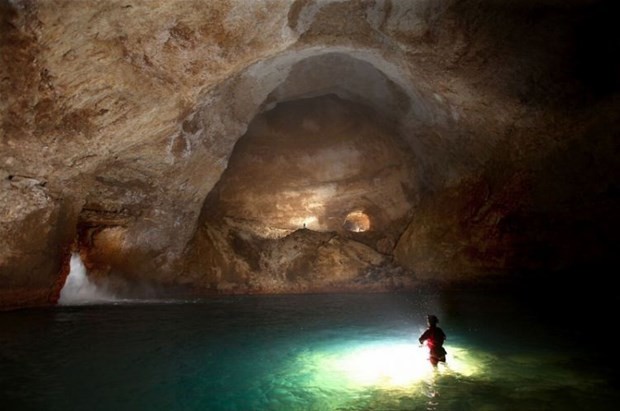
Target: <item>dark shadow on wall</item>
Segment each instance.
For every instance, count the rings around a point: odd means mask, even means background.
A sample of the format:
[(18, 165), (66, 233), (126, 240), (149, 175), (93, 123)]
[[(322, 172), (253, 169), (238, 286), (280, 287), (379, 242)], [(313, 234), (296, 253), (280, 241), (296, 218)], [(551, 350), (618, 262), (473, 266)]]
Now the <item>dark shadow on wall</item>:
[[(537, 1), (519, 0), (509, 1), (487, 0), (467, 0), (455, 2), (448, 10), (444, 18), (429, 34), (429, 40), (452, 51), (451, 69), (465, 72), (470, 81), (477, 87), (489, 88), (498, 93), (519, 99), (524, 105), (577, 108), (588, 105), (592, 100), (616, 93), (620, 87), (620, 25), (616, 22), (620, 9), (620, 3), (614, 0), (551, 0)], [(451, 28), (456, 27), (456, 33), (465, 39), (463, 47), (455, 47), (455, 30)]]
[(620, 3), (616, 0), (597, 1), (585, 10), (583, 19), (576, 28), (575, 33), (576, 40), (574, 60), (576, 77), (584, 87), (594, 97), (605, 97), (620, 91), (620, 25), (618, 21), (620, 14)]

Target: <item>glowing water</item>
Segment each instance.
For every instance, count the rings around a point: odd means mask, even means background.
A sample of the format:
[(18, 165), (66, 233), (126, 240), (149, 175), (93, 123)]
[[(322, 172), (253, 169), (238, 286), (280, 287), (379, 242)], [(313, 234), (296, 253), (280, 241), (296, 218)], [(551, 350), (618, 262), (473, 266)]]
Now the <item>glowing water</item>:
[[(427, 349), (403, 340), (382, 339), (373, 343), (357, 344), (348, 344), (337, 348), (300, 359), (301, 363), (314, 363), (317, 369), (315, 375), (316, 385), (337, 385), (347, 389), (364, 389), (371, 387), (394, 390), (399, 389), (404, 391), (413, 392), (418, 389), (421, 383), (431, 381), (438, 375), (452, 374), (469, 377), (481, 373), (482, 365), (474, 361), (471, 354), (463, 348), (452, 346), (447, 346), (449, 353), (446, 364), (441, 363), (435, 370), (429, 363)], [(333, 379), (333, 383), (325, 384), (325, 380)]]
[[(611, 375), (605, 361), (594, 361), (595, 350), (563, 335), (566, 330), (537, 322), (538, 310), (531, 315), (505, 297), (489, 300), (489, 296), (414, 294), (406, 295), (253, 296), (217, 298), (192, 303), (164, 304), (116, 304), (64, 307), (47, 310), (24, 310), (0, 314), (0, 389), (1, 409), (90, 410), (192, 410), (226, 411), (265, 410), (285, 411), (450, 410), (467, 411), (490, 410), (618, 410), (620, 395), (608, 381)], [(425, 328), (427, 313), (436, 313), (447, 336), (447, 364), (434, 369), (427, 360), (429, 349), (418, 347), (417, 338)]]
[(58, 303), (62, 305), (74, 305), (95, 303), (106, 302), (110, 302), (115, 300), (114, 296), (102, 289), (98, 288), (96, 284), (92, 283), (87, 276), (86, 269), (78, 254), (73, 252), (70, 262), (70, 272), (64, 285), (61, 291)]

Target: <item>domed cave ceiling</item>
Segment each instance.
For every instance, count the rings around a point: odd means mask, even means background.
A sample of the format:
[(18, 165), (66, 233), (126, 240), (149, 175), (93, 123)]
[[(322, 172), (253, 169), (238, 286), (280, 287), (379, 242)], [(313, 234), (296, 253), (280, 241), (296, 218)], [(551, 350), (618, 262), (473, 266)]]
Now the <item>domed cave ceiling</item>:
[(67, 2), (15, 0), (0, 2), (1, 95), (0, 178), (0, 307), (53, 304), (66, 277), (71, 252), (80, 253), (92, 279), (128, 295), (147, 288), (161, 294), (265, 293), (403, 290), (427, 283), (462, 284), (527, 274), (576, 281), (565, 273), (610, 262), (618, 250), (614, 236), (618, 229), (619, 29), (613, 18), (619, 10), (616, 2), (591, 0), (497, 1), (491, 0), (331, 1), (293, 0)]

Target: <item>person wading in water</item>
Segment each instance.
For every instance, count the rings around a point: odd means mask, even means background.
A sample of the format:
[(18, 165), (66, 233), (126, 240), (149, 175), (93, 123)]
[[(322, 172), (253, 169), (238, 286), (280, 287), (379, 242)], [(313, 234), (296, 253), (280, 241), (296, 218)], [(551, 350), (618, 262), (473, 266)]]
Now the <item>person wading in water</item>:
[(426, 341), (428, 347), (430, 351), (430, 357), (429, 359), (432, 365), (436, 367), (439, 362), (445, 362), (447, 353), (443, 346), (446, 336), (442, 329), (437, 326), (439, 319), (434, 315), (428, 315), (427, 318), (428, 329), (418, 338), (421, 345)]

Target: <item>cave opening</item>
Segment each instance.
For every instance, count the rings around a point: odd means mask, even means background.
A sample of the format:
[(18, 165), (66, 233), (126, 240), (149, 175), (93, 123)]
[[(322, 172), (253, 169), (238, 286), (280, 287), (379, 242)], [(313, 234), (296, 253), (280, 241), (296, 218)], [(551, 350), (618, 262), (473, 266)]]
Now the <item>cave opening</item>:
[(343, 225), (346, 230), (353, 232), (365, 232), (371, 229), (371, 224), (370, 219), (368, 215), (362, 211), (353, 211), (348, 213), (344, 221)]
[[(292, 292), (343, 289), (392, 289), (402, 287), (412, 279), (393, 259), (394, 249), (419, 199), (419, 177), (409, 130), (404, 124), (424, 112), (425, 106), (414, 90), (407, 91), (395, 81), (396, 73), (390, 78), (376, 66), (382, 63), (389, 72), (390, 66), (387, 62), (368, 61), (370, 57), (338, 51), (323, 51), (305, 56), (301, 50), (298, 55), (276, 58), (271, 63), (249, 70), (253, 77), (241, 83), (247, 88), (260, 72), (270, 85), (264, 99), (248, 122), (243, 135), (236, 140), (220, 178), (208, 194), (202, 208), (198, 226), (187, 253), (187, 270), (193, 278), (204, 278), (203, 287), (220, 292)], [(276, 68), (287, 73), (274, 81), (271, 74)]]
[(367, 214), (361, 210), (376, 210), (374, 230), (384, 235), (397, 220), (408, 217), (415, 194), (415, 171), (411, 152), (387, 121), (371, 107), (330, 95), (283, 102), (254, 118), (245, 134), (236, 144), (225, 171), (205, 203), (205, 218), (247, 223), (246, 231), (263, 238), (279, 238), (303, 227), (320, 232), (332, 231), (344, 234), (341, 223), (348, 218), (368, 231), (369, 223)]
[[(221, 282), (227, 281), (254, 288), (299, 290), (309, 288), (349, 287), (393, 287), (392, 283), (359, 284), (372, 271), (377, 271), (392, 264), (390, 247), (401, 234), (403, 225), (410, 217), (416, 185), (414, 164), (411, 151), (385, 116), (371, 107), (330, 94), (284, 101), (257, 115), (251, 122), (246, 133), (236, 144), (225, 171), (205, 202), (202, 226), (198, 233), (198, 242), (210, 242), (211, 246), (194, 255), (194, 267), (211, 267)], [(372, 230), (367, 212), (352, 210), (372, 210), (373, 220)], [(226, 262), (224, 267), (204, 263), (204, 261)]]

